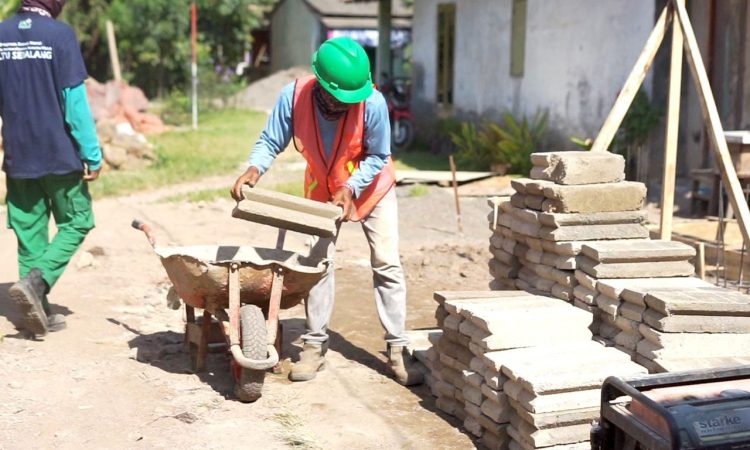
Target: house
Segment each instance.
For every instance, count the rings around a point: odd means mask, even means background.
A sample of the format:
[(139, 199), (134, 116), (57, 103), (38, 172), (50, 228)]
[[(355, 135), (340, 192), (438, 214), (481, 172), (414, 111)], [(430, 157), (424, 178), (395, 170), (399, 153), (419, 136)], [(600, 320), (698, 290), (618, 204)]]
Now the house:
[[(329, 38), (340, 36), (350, 36), (366, 48), (374, 69), (376, 51), (378, 44), (378, 0), (281, 0), (270, 14), (270, 40), (271, 68), (272, 72), (302, 65), (306, 66), (310, 64), (312, 55), (322, 42)], [(411, 24), (412, 10), (401, 0), (393, 0), (392, 5), (391, 38), (393, 74), (397, 76), (403, 75), (402, 68), (406, 58), (404, 51), (411, 39)]]
[[(413, 21), (412, 104), (416, 116), (426, 125), (441, 117), (498, 119), (507, 110), (517, 117), (530, 117), (540, 111), (548, 111), (549, 149), (574, 149), (570, 137), (595, 137), (606, 118), (667, 0), (415, 0)], [(750, 129), (750, 55), (750, 0), (687, 0), (687, 7), (707, 69), (725, 129)], [(678, 163), (679, 175), (688, 176), (694, 168), (710, 166), (713, 160), (708, 144), (700, 106), (690, 73), (684, 66)], [(668, 35), (643, 86), (655, 106), (665, 112), (669, 72), (669, 39)], [(661, 178), (663, 146), (663, 126), (658, 126), (641, 156), (647, 167), (644, 181), (658, 184)]]

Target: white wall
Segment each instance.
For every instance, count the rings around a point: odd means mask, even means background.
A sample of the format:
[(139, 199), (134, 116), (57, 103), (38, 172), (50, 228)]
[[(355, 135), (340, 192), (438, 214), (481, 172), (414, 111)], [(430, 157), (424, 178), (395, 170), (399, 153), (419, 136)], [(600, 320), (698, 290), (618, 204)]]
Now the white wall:
[(271, 71), (276, 71), (302, 65), (310, 66), (312, 55), (322, 41), (322, 26), (317, 18), (306, 4), (300, 0), (284, 0), (275, 11), (271, 19)]
[[(479, 114), (495, 117), (508, 109), (517, 115), (531, 115), (540, 110), (549, 110), (549, 128), (559, 131), (559, 140), (567, 140), (570, 136), (589, 137), (597, 133), (638, 56), (654, 24), (654, 0), (528, 0), (524, 73), (523, 77), (510, 77), (510, 62), (512, 0), (463, 0), (457, 2), (454, 100), (455, 112), (459, 115)], [(415, 108), (418, 112), (434, 112), (436, 81), (436, 9), (441, 0), (416, 0), (414, 24)]]

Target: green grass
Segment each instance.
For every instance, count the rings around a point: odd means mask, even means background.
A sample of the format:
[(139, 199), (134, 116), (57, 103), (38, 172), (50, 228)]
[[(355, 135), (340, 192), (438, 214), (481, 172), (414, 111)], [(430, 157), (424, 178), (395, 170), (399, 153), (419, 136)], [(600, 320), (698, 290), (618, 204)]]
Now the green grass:
[(449, 159), (447, 155), (437, 155), (425, 152), (404, 152), (395, 156), (395, 164), (397, 170), (428, 170), (433, 171), (450, 170)]
[(176, 130), (148, 138), (155, 146), (158, 159), (154, 164), (146, 168), (120, 172), (112, 171), (105, 173), (95, 182), (89, 185), (94, 198), (122, 195), (194, 180), (209, 176), (223, 175), (238, 172), (238, 165), (247, 158), (252, 146), (265, 124), (266, 115), (262, 113), (237, 110), (222, 110), (204, 114), (201, 118), (199, 130)]
[(281, 183), (270, 186), (269, 189), (279, 192), (300, 197), (304, 197), (304, 184), (302, 180), (295, 182)]
[(428, 186), (421, 184), (417, 183), (410, 188), (409, 193), (410, 196), (415, 198), (422, 197), (428, 194), (430, 190)]

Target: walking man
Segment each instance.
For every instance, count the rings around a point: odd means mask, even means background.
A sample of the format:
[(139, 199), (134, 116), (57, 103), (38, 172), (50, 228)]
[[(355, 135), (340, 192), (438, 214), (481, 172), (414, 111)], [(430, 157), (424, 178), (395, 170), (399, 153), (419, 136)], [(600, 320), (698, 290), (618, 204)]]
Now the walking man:
[[(65, 316), (51, 313), (47, 296), (87, 234), (94, 226), (91, 200), (86, 183), (97, 179), (102, 163), (102, 156), (84, 84), (88, 76), (74, 31), (67, 25), (55, 20), (64, 6), (64, 0), (24, 0), (18, 13), (0, 24), (0, 115), (3, 121), (3, 139), (5, 154), (2, 168), (6, 173), (8, 226), (15, 232), (18, 243), (18, 260), (20, 281), (11, 286), (9, 293), (22, 312), (27, 330), (38, 336), (65, 328)], [(49, 240), (49, 215), (54, 217), (58, 232)]]
[[(307, 162), (305, 177), (305, 197), (322, 202), (331, 202), (343, 208), (342, 221), (359, 221), (369, 243), (376, 305), (387, 343), (388, 370), (397, 381), (405, 386), (422, 383), (422, 376), (404, 350), (409, 341), (405, 333), (406, 294), (405, 281), (398, 248), (398, 217), (394, 165), (390, 155), (390, 129), (387, 106), (383, 96), (373, 88), (368, 57), (361, 46), (350, 38), (333, 38), (323, 43), (313, 56), (312, 69), (315, 75), (299, 79), (283, 88), (266, 126), (251, 153), (248, 170), (238, 178), (232, 189), (232, 196), (237, 200), (242, 199), (242, 185), (254, 186), (276, 157), (291, 141)], [(313, 379), (318, 371), (323, 369), (328, 337), (327, 330), (334, 304), (334, 270), (331, 264), (327, 273), (311, 291), (306, 302), (307, 330), (302, 337), (304, 344), (300, 359), (292, 368), (290, 376), (291, 381), (305, 381)], [(336, 237), (331, 239), (315, 238), (311, 250), (311, 256), (334, 259)]]

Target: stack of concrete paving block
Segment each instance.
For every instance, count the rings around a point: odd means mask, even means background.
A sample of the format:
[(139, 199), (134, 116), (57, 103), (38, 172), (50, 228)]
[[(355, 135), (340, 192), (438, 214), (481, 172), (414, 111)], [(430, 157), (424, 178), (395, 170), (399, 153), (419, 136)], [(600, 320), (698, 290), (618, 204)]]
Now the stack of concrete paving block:
[(442, 335), (442, 330), (438, 329), (423, 329), (419, 330), (412, 330), (406, 331), (410, 342), (407, 348), (407, 352), (415, 358), (418, 367), (424, 375), (425, 384), (429, 387), (433, 395), (437, 396), (436, 386), (433, 377), (433, 373), (437, 371), (435, 366), (439, 359), (435, 345), (439, 340)]
[(507, 427), (510, 409), (503, 388), (504, 376), (492, 366), (487, 366), (482, 356), (488, 352), (548, 344), (552, 342), (588, 342), (592, 339), (589, 328), (591, 317), (587, 313), (557, 300), (520, 291), (489, 292), (437, 292), (434, 297), (440, 305), (436, 313), (443, 325), (443, 333), (436, 347), (441, 367), (439, 374), (432, 374), (437, 384), (438, 408), (462, 420), (466, 430), (482, 440), (488, 448), (508, 448)]
[(486, 353), (483, 358), (487, 365), (505, 377), (504, 392), (512, 409), (510, 413), (510, 424), (506, 430), (511, 438), (509, 449), (588, 449), (591, 421), (599, 416), (601, 383), (609, 376), (614, 375), (626, 377), (646, 373), (644, 368), (630, 361), (627, 355), (592, 341), (550, 344), (542, 346)]
[[(695, 250), (690, 246), (677, 242), (654, 240), (631, 241), (617, 240), (585, 243), (578, 258), (578, 273), (576, 277), (584, 286), (576, 289), (585, 292), (587, 305), (600, 310), (596, 314), (600, 324), (594, 326), (597, 335), (605, 341), (609, 341), (628, 354), (635, 360), (637, 345), (643, 338), (639, 330), (643, 308), (639, 305), (621, 301), (627, 287), (667, 286), (671, 284), (677, 285), (694, 274), (694, 268), (689, 260), (695, 256)], [(657, 281), (645, 281), (640, 284), (620, 280), (645, 278)]]
[(518, 179), (511, 182), (516, 193), (508, 199), (492, 199), (489, 204), (494, 208), (489, 220), (494, 230), (490, 243), (493, 258), (490, 262), (490, 271), (493, 276), (492, 289), (503, 289), (511, 287), (547, 294), (571, 302), (593, 313), (596, 309), (590, 292), (579, 288), (574, 273), (583, 244), (592, 241), (618, 239), (648, 239), (648, 230), (645, 225), (646, 215), (642, 208), (646, 192), (644, 184), (624, 181), (624, 158), (608, 153), (574, 152), (555, 153), (541, 153), (532, 155), (532, 179)]
[[(750, 296), (731, 290), (714, 287), (695, 287), (689, 288), (684, 286), (649, 290), (643, 298), (644, 305), (640, 305), (642, 322), (638, 328), (643, 338), (637, 345), (637, 361), (653, 371), (667, 371), (673, 362), (693, 362), (689, 365), (695, 368), (715, 367), (727, 364), (727, 359), (746, 361), (750, 358)], [(630, 292), (626, 290), (624, 294), (631, 298)]]

